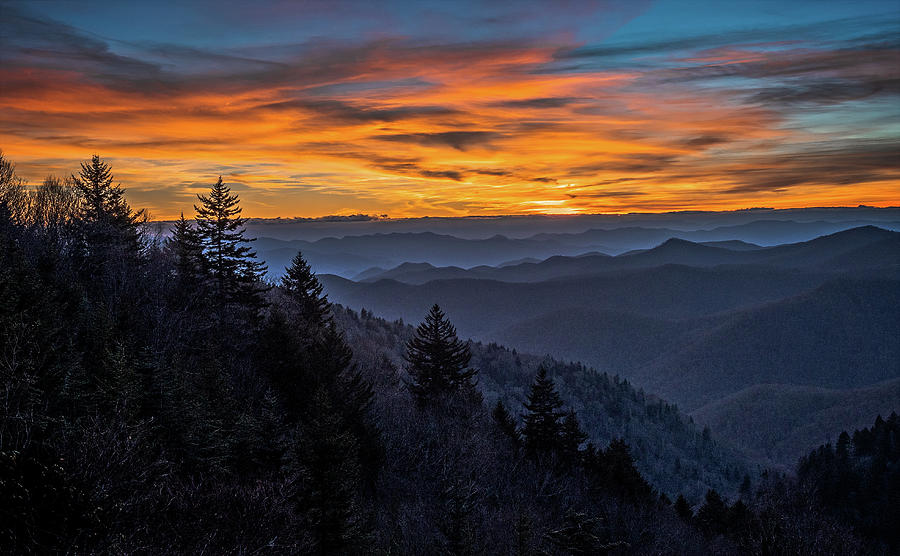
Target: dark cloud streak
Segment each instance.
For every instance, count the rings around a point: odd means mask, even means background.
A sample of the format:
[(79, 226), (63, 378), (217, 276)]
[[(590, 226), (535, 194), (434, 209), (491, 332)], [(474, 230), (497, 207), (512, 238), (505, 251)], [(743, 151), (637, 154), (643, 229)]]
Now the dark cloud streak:
[(465, 151), (473, 147), (490, 147), (491, 142), (501, 137), (501, 134), (490, 131), (450, 131), (451, 132), (416, 133), (381, 135), (374, 136), (373, 139), (395, 142), (416, 144), (426, 146), (438, 146), (451, 147), (460, 151)]

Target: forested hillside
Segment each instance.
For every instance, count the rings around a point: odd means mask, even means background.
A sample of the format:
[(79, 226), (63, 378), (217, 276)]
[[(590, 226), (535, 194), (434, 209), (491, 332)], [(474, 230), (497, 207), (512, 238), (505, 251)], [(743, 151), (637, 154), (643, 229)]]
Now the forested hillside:
[(748, 310), (733, 313), (698, 339), (636, 370), (633, 379), (662, 395), (678, 400), (690, 410), (755, 384), (775, 383), (833, 388), (857, 388), (900, 377), (900, 281), (839, 279), (828, 283), (808, 293)]
[[(471, 343), (472, 367), (479, 370), (478, 387), (490, 407), (499, 400), (513, 410), (512, 416), (518, 422), (531, 382), (539, 367), (545, 368), (569, 408), (575, 410), (590, 441), (602, 446), (620, 437), (630, 446), (637, 467), (653, 486), (673, 498), (680, 493), (697, 502), (710, 487), (729, 494), (735, 494), (744, 475), (757, 471), (746, 464), (740, 454), (719, 445), (708, 431), (695, 425), (674, 406), (661, 399), (636, 389), (627, 380), (601, 373), (577, 363), (567, 363), (549, 358), (519, 353), (493, 343), (485, 344)], [(372, 365), (385, 355), (398, 368), (403, 366), (404, 345), (414, 335), (414, 328), (401, 322), (388, 322), (365, 311), (361, 315), (349, 309), (337, 308), (336, 320), (345, 332), (363, 368)]]
[(872, 415), (888, 415), (897, 409), (900, 398), (900, 379), (894, 379), (869, 386), (848, 390), (778, 384), (756, 385), (702, 407), (690, 414), (699, 422), (708, 426), (723, 438), (730, 439), (742, 452), (759, 461), (769, 464), (779, 463), (791, 469), (798, 459), (822, 443), (825, 430), (825, 440), (835, 440), (839, 435), (837, 423), (852, 431), (870, 424)]
[(734, 480), (739, 464), (666, 404), (642, 394), (623, 381), (573, 365), (523, 356), (499, 347), (471, 345), (460, 339), (446, 313), (434, 305), (415, 330), (330, 306), (308, 264), (298, 252), (278, 285), (260, 280), (265, 270), (246, 235), (238, 197), (220, 180), (198, 199), (194, 219), (181, 218), (165, 242), (146, 236), (141, 215), (129, 206), (108, 164), (96, 156), (68, 181), (50, 178), (36, 189), (25, 188), (9, 162), (0, 158), (0, 409), (0, 550), (11, 553), (430, 553), (473, 554), (722, 553), (819, 550), (844, 553), (881, 549), (882, 529), (851, 531), (856, 522), (810, 507), (791, 486), (770, 488), (771, 479), (744, 477), (738, 497), (708, 490), (702, 500), (662, 495), (639, 471), (660, 482), (671, 495)]
[(896, 528), (900, 518), (900, 508), (897, 503), (900, 491), (900, 420), (894, 411), (886, 420), (878, 415), (873, 426), (856, 430), (851, 434), (844, 430), (833, 444), (824, 444), (800, 460), (797, 470), (800, 484), (808, 490), (825, 510), (851, 524), (862, 538), (880, 539), (882, 547), (894, 552), (900, 549), (900, 531)]

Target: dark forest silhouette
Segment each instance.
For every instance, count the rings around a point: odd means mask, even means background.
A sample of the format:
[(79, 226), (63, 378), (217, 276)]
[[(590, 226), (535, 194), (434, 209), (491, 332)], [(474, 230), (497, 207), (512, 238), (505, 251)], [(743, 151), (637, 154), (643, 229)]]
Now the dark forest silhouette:
[[(245, 233), (238, 197), (219, 178), (199, 200), (194, 219), (180, 218), (165, 241), (147, 234), (143, 213), (131, 209), (108, 164), (96, 155), (69, 179), (48, 178), (34, 190), (24, 186), (11, 163), (0, 155), (0, 400), (0, 547), (5, 553), (107, 552), (511, 554), (887, 552), (898, 548), (895, 530), (898, 451), (896, 414), (803, 459), (794, 478), (766, 472), (756, 480), (747, 475), (738, 494), (709, 491), (703, 500), (671, 499), (643, 478), (625, 441), (615, 440), (603, 447), (590, 442), (577, 412), (566, 404), (552, 360), (528, 374), (529, 389), (521, 405), (483, 397), (480, 382), (523, 370), (518, 354), (459, 340), (448, 316), (436, 304), (416, 331), (331, 305), (306, 260), (297, 252), (280, 283), (269, 284)], [(676, 420), (674, 408), (647, 400), (629, 385), (581, 368), (583, 380), (610, 385), (604, 403)], [(705, 430), (706, 459), (717, 457)], [(406, 362), (396, 365), (398, 349)]]

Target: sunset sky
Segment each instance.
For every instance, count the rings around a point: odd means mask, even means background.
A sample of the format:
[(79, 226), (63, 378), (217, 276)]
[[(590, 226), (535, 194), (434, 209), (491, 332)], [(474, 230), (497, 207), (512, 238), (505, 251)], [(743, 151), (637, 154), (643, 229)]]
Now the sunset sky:
[(109, 160), (133, 207), (147, 207), (156, 219), (191, 212), (196, 193), (206, 190), (220, 174), (240, 195), (246, 216), (262, 217), (365, 213), (393, 216), (658, 211), (690, 209), (900, 204), (900, 1), (645, 1), (383, 2), (288, 1), (0, 2), (0, 148), (32, 185), (50, 174), (67, 175), (94, 152)]

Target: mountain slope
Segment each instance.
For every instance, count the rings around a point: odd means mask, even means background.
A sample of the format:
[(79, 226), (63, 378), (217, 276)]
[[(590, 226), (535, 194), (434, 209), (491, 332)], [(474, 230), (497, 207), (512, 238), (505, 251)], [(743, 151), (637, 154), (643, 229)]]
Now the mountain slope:
[(828, 283), (812, 292), (754, 309), (738, 312), (694, 343), (673, 354), (665, 355), (631, 373), (635, 381), (691, 410), (753, 384), (776, 383), (842, 388), (855, 388), (900, 376), (900, 280), (862, 280), (840, 279)]
[(701, 244), (714, 247), (719, 247), (737, 251), (746, 251), (762, 249), (764, 248), (762, 246), (752, 243), (740, 240), (723, 240), (719, 241), (713, 241), (701, 242)]
[(556, 311), (574, 308), (621, 311), (662, 319), (680, 319), (698, 317), (781, 299), (812, 289), (828, 279), (827, 275), (802, 270), (755, 267), (696, 268), (677, 265), (668, 265), (654, 268), (605, 273), (596, 275), (533, 283), (512, 283), (474, 279), (433, 281), (420, 285), (411, 285), (389, 280), (367, 283), (357, 283), (335, 276), (319, 276), (332, 300), (354, 308), (365, 308), (389, 319), (417, 320), (436, 302), (454, 315), (454, 322), (463, 335), (491, 341), (489, 333)]
[[(627, 377), (631, 382), (701, 415), (764, 461), (790, 465), (790, 458), (827, 439), (829, 417), (845, 428), (854, 426), (851, 418), (817, 391), (859, 390), (900, 376), (900, 234), (872, 227), (862, 227), (796, 244), (740, 251), (672, 239), (650, 250), (618, 256), (555, 257), (541, 263), (518, 265), (518, 270), (550, 267), (590, 271), (579, 275), (534, 282), (516, 282), (473, 278), (428, 281), (411, 285), (389, 279), (363, 284), (332, 277), (321, 277), (333, 300), (392, 318), (416, 323), (435, 301), (448, 311), (463, 336), (503, 343), (524, 351), (588, 363), (601, 371)], [(716, 415), (728, 416), (730, 407), (741, 407), (756, 418), (746, 439)], [(475, 277), (515, 271), (516, 267), (500, 269), (452, 269)], [(595, 265), (636, 264), (638, 268), (622, 268), (590, 273)], [(794, 404), (810, 423), (787, 419)], [(886, 394), (871, 390), (872, 399), (886, 399)], [(693, 266), (661, 263), (673, 261), (689, 261)], [(878, 409), (858, 398), (860, 408)], [(790, 395), (778, 396), (773, 383)], [(717, 409), (715, 402), (734, 399)], [(424, 268), (422, 275), (443, 270)]]
[(640, 315), (626, 311), (602, 310), (585, 307), (577, 307), (558, 310), (516, 323), (511, 326), (493, 330), (486, 335), (505, 345), (520, 346), (533, 352), (587, 362), (591, 365), (606, 372), (628, 376), (634, 369), (651, 362), (663, 354), (675, 352), (688, 343), (697, 335), (706, 333), (716, 322), (720, 322), (723, 317), (707, 317), (679, 320)]
[(900, 378), (857, 389), (841, 390), (782, 384), (763, 384), (750, 387), (698, 409), (691, 414), (698, 423), (704, 424), (758, 461), (791, 468), (799, 458), (824, 442), (834, 442), (840, 432), (844, 430), (852, 431), (868, 425), (872, 415), (888, 415), (894, 411), (900, 411)]
[[(478, 385), (489, 405), (501, 398), (517, 420), (522, 412), (524, 402), (539, 365), (546, 367), (567, 407), (575, 409), (584, 429), (598, 446), (604, 446), (616, 438), (623, 438), (630, 447), (638, 469), (655, 487), (673, 497), (680, 493), (693, 500), (699, 500), (709, 487), (724, 493), (734, 493), (748, 467), (744, 458), (738, 451), (718, 443), (713, 435), (694, 424), (692, 420), (670, 404), (635, 388), (626, 380), (576, 364), (520, 353), (494, 344), (470, 343), (473, 356), (471, 366), (479, 370)], [(405, 343), (415, 334), (411, 326), (374, 317), (369, 312), (361, 313), (336, 306), (336, 320), (354, 349), (354, 355), (363, 368), (378, 366), (379, 359), (386, 357), (401, 369), (405, 366), (403, 356)]]

